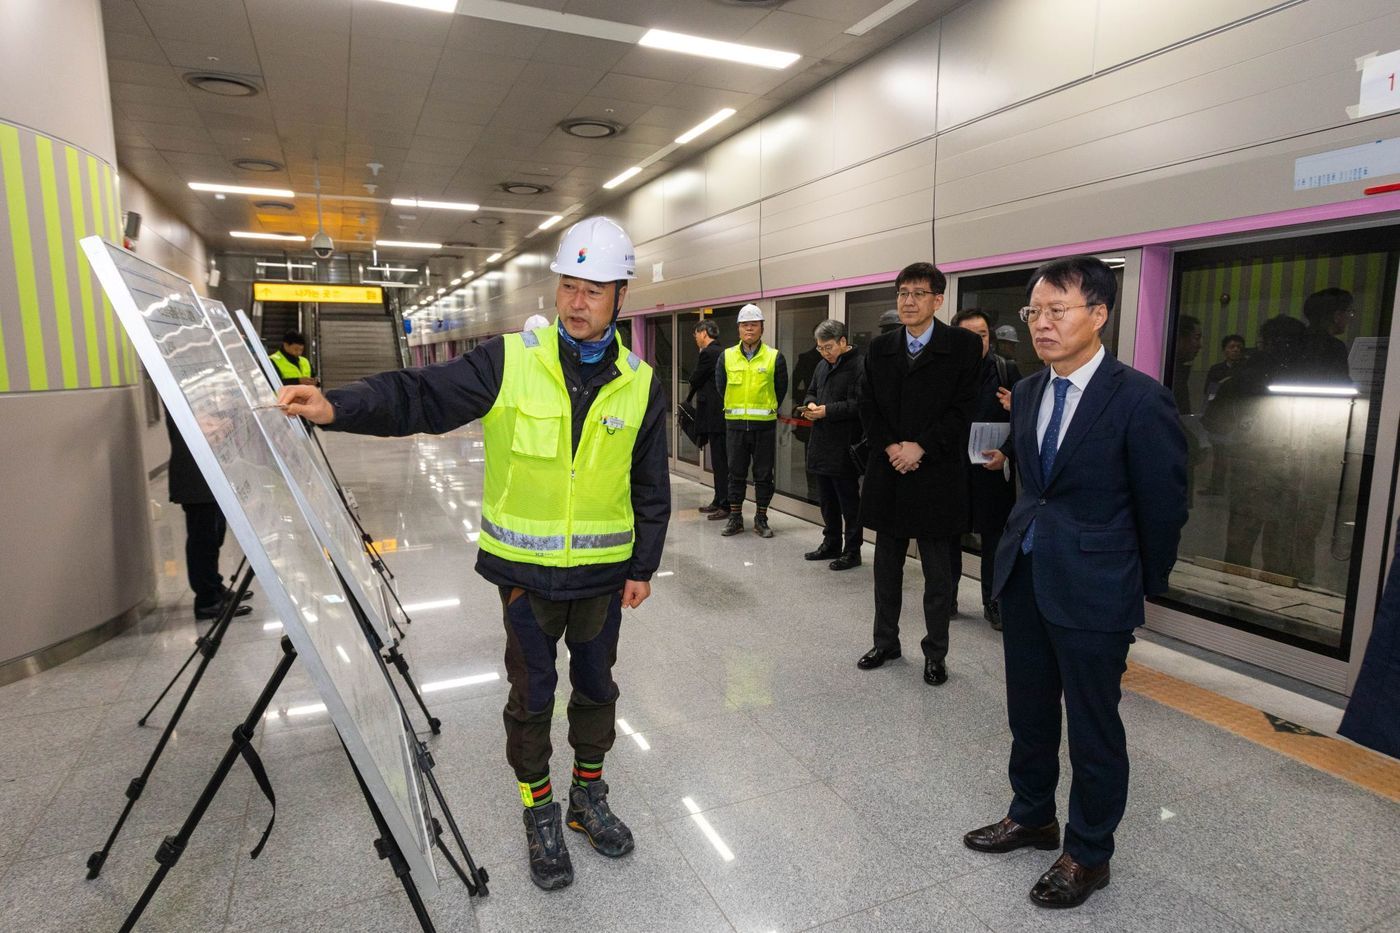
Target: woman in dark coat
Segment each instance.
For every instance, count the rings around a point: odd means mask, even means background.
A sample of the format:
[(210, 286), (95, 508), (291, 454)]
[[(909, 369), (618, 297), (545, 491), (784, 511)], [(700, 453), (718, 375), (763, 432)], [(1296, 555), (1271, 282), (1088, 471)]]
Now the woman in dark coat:
[(824, 525), (822, 545), (803, 556), (812, 561), (834, 558), (828, 566), (837, 572), (859, 566), (862, 531), (858, 519), (860, 490), (858, 473), (849, 448), (862, 437), (859, 410), (861, 352), (848, 344), (845, 323), (828, 319), (817, 326), (814, 335), (821, 358), (797, 415), (812, 422), (806, 453), (807, 470), (816, 480)]

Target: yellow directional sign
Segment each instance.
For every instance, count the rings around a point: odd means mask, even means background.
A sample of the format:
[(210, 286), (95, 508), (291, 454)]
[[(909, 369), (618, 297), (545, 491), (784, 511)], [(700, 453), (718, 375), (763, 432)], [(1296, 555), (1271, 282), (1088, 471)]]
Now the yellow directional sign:
[(254, 301), (383, 304), (383, 296), (381, 287), (277, 282), (254, 282)]

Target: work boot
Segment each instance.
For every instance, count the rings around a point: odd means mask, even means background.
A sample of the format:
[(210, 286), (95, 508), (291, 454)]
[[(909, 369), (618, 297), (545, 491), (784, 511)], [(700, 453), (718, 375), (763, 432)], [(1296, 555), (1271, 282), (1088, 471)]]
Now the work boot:
[(569, 794), (568, 827), (585, 834), (595, 850), (610, 858), (621, 857), (634, 849), (634, 840), (630, 830), (610, 809), (607, 801), (608, 785), (602, 779), (589, 782), (587, 787), (571, 785)]
[(573, 880), (572, 864), (563, 838), (559, 803), (555, 801), (548, 804), (524, 809), (524, 818), (531, 876), (533, 882), (542, 890), (552, 890), (568, 886)]
[(732, 512), (729, 515), (727, 524), (721, 532), (722, 536), (732, 536), (743, 532), (744, 528), (742, 513)]
[(858, 550), (845, 552), (829, 564), (829, 569), (835, 571), (841, 571), (851, 569), (861, 565), (861, 556)]
[(999, 605), (995, 600), (984, 605), (984, 618), (989, 622), (992, 629), (996, 631), (1002, 631), (1002, 622)]
[(755, 516), (754, 523), (754, 532), (759, 536), (766, 539), (775, 536), (769, 525), (765, 514), (761, 513)]

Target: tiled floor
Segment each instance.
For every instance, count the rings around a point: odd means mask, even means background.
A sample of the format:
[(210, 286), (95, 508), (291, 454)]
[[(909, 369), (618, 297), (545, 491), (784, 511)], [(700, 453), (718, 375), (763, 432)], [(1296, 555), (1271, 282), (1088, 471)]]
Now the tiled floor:
[[(441, 781), (477, 860), (492, 872), (491, 895), (473, 902), (438, 861), (444, 892), (427, 902), (439, 930), (951, 930), (1400, 930), (1400, 806), (1139, 695), (1126, 694), (1123, 709), (1133, 753), (1133, 784), (1111, 885), (1078, 911), (1049, 914), (1030, 905), (1025, 894), (1054, 853), (981, 856), (960, 846), (961, 832), (1002, 815), (1008, 799), (1000, 637), (970, 613), (955, 619), (948, 685), (925, 687), (915, 655), (866, 674), (853, 665), (869, 641), (871, 567), (836, 575), (800, 557), (817, 540), (812, 525), (775, 515), (777, 537), (724, 539), (694, 511), (709, 491), (677, 479), (671, 538), (651, 602), (626, 618), (618, 663), (620, 738), (606, 765), (614, 807), (635, 829), (637, 852), (613, 863), (569, 834), (578, 880), (562, 892), (539, 893), (527, 879), (518, 795), (502, 756), (503, 679), (435, 690), (426, 697), (445, 729), (433, 745)], [(259, 595), (254, 615), (235, 622), (98, 882), (84, 880), (84, 860), (99, 846), (159, 733), (134, 722), (189, 652), (196, 632), (178, 561), (178, 512), (167, 508), (156, 527), (163, 606), (133, 630), (64, 666), (0, 690), (0, 929), (114, 931), (156, 866), (151, 856), (161, 837), (176, 830), (278, 657), (277, 632)], [(295, 667), (257, 739), (278, 794), (277, 824), (262, 858), (248, 860), (269, 810), (240, 763), (138, 928), (179, 931), (410, 931), (419, 928), (392, 875), (371, 849), (373, 828), (326, 714), (301, 712), (317, 697)], [(396, 548), (387, 555), (414, 620), (404, 647), (420, 684), (503, 671), (498, 597), (471, 569), (480, 490), (479, 434), (466, 430), (439, 439), (326, 438), (340, 477), (356, 491), (367, 529)], [(1133, 656), (1182, 678), (1209, 665), (1143, 640)], [(556, 779), (567, 775), (567, 726), (556, 720)], [(961, 603), (976, 606), (976, 582), (964, 580)]]

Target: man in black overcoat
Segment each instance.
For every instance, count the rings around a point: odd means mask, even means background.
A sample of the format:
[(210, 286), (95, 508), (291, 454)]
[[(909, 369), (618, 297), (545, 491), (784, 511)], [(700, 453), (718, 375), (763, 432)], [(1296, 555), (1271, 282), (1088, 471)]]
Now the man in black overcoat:
[(980, 338), (964, 329), (951, 327), (933, 317), (943, 304), (947, 279), (932, 263), (915, 263), (902, 270), (896, 281), (901, 327), (872, 339), (864, 363), (861, 396), (861, 414), (870, 450), (860, 510), (862, 526), (877, 532), (874, 563), (875, 599), (874, 646), (857, 661), (861, 669), (873, 669), (901, 655), (898, 624), (901, 611), (903, 568), (910, 541), (916, 539), (924, 578), (924, 681), (935, 686), (946, 681), (949, 621), (954, 597), (948, 551), (952, 537), (968, 529), (966, 441), (980, 373), (982, 350)]
[(694, 325), (694, 337), (699, 353), (696, 366), (688, 380), (689, 390), (686, 400), (695, 404), (697, 432), (704, 436), (710, 452), (714, 474), (714, 493), (710, 503), (699, 508), (699, 512), (708, 514), (710, 520), (722, 520), (728, 517), (729, 506), (728, 501), (729, 469), (725, 434), (726, 428), (722, 402), (716, 386), (715, 371), (720, 362), (723, 349), (718, 341), (720, 331), (716, 321), (705, 319)]

